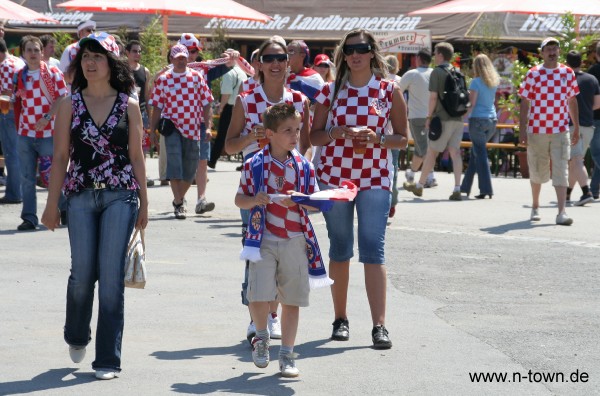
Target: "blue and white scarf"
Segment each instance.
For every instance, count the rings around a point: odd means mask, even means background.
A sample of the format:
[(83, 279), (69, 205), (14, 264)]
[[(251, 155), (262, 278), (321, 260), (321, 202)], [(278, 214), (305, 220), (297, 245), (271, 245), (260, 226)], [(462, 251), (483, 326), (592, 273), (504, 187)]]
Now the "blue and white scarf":
[[(309, 284), (311, 289), (329, 286), (334, 283), (327, 275), (325, 267), (315, 233), (305, 208), (300, 208), (300, 216), (302, 228), (306, 242), (308, 264)], [(256, 262), (261, 261), (260, 248), (265, 227), (266, 207), (259, 205), (251, 209), (248, 224), (244, 247), (240, 255), (240, 259)], [(256, 153), (250, 160), (250, 173), (254, 187), (255, 194), (261, 191), (267, 192), (267, 183), (269, 176), (269, 167), (271, 160), (268, 144), (264, 149)], [(294, 149), (291, 153), (297, 177), (296, 184), (296, 191), (309, 195), (311, 169), (310, 162)]]

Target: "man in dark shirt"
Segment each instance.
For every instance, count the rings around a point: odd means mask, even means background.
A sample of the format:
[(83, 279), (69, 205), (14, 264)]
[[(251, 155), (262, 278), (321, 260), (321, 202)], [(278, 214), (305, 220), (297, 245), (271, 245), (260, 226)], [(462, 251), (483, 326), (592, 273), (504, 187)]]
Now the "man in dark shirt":
[(582, 206), (594, 200), (588, 185), (588, 174), (583, 161), (586, 152), (594, 135), (594, 128), (593, 109), (600, 107), (600, 86), (598, 80), (591, 75), (580, 70), (582, 61), (581, 54), (576, 51), (569, 51), (566, 57), (566, 62), (568, 66), (572, 68), (575, 73), (580, 92), (577, 96), (579, 111), (580, 137), (579, 141), (571, 147), (569, 166), (569, 186), (567, 190), (567, 200), (570, 200), (570, 194), (576, 183), (580, 184), (583, 194), (579, 200), (573, 204), (576, 206)]
[[(590, 189), (594, 199), (599, 199), (600, 181), (600, 110), (596, 109), (594, 112), (594, 135), (590, 144), (590, 150), (594, 163), (594, 167), (590, 184)], [(600, 83), (600, 43), (596, 45), (595, 55), (597, 63), (589, 68), (588, 73), (594, 76)]]

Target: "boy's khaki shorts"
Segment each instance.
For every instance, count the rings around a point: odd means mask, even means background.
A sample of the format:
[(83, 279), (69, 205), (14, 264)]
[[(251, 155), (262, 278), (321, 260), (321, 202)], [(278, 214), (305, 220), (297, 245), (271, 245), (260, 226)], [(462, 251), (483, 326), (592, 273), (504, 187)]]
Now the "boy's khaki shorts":
[(294, 306), (305, 307), (309, 305), (309, 297), (308, 262), (305, 237), (300, 236), (285, 240), (274, 240), (262, 239), (260, 253), (263, 260), (256, 262), (250, 262), (247, 297), (250, 302), (260, 302), (277, 300), (282, 304)]

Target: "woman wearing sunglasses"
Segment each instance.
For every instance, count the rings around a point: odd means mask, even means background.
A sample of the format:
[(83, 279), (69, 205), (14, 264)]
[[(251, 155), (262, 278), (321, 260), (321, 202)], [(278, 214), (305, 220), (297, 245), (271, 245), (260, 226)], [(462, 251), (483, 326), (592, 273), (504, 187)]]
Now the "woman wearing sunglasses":
[[(343, 180), (350, 180), (357, 185), (359, 192), (353, 202), (337, 202), (331, 211), (324, 213), (330, 241), (330, 257), (329, 273), (335, 284), (331, 285), (335, 317), (331, 339), (344, 341), (349, 339), (349, 323), (346, 311), (350, 260), (353, 256), (354, 234), (353, 224), (355, 207), (358, 220), (358, 237), (359, 261), (364, 263), (365, 283), (373, 322), (372, 337), (374, 347), (378, 349), (391, 348), (392, 344), (385, 327), (386, 293), (387, 279), (384, 252), (385, 232), (391, 200), (391, 191), (393, 171), (391, 148), (405, 148), (407, 144), (406, 130), (407, 122), (406, 106), (398, 87), (386, 77), (386, 67), (375, 38), (370, 32), (361, 29), (348, 32), (338, 46), (334, 58), (337, 74), (335, 81), (326, 85), (317, 96), (312, 130), (310, 136), (312, 145), (322, 146), (317, 173), (321, 190), (340, 186)], [(392, 134), (385, 135), (386, 125), (391, 122)]]
[[(259, 62), (257, 79), (259, 84), (254, 88), (237, 96), (233, 110), (225, 144), (226, 153), (233, 154), (242, 151), (245, 162), (261, 149), (268, 141), (262, 123), (262, 114), (268, 107), (280, 103), (292, 104), (301, 115), (301, 126), (299, 150), (303, 155), (310, 146), (309, 137), (310, 120), (309, 101), (307, 97), (301, 93), (290, 89), (286, 87), (288, 64), (287, 48), (283, 39), (275, 36), (261, 44), (256, 56)], [(250, 210), (240, 210), (242, 221), (242, 234), (245, 239)], [(242, 288), (242, 301), (244, 305), (248, 305), (246, 294), (248, 279), (248, 260), (246, 263), (245, 278)], [(277, 318), (271, 314), (277, 312), (277, 302), (272, 302), (270, 308), (269, 331), (272, 330), (273, 320)], [(247, 338), (250, 343), (256, 331), (252, 321), (247, 329)], [(271, 338), (275, 338), (273, 332), (271, 331)]]

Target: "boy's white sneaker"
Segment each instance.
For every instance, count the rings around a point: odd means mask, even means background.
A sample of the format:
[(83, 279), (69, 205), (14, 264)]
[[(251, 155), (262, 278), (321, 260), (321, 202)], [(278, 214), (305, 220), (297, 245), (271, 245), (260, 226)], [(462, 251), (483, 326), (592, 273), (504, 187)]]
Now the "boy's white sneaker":
[(270, 338), (273, 339), (281, 339), (282, 334), (281, 331), (281, 326), (280, 321), (277, 315), (278, 314), (274, 312), (268, 314), (268, 330), (270, 334)]
[(279, 356), (279, 366), (282, 377), (291, 378), (299, 376), (299, 370), (295, 364), (295, 359), (296, 355), (293, 353), (289, 354)]
[(264, 340), (258, 337), (254, 337), (252, 341), (252, 355), (253, 361), (256, 366), (260, 368), (265, 368), (268, 366), (270, 358), (269, 353), (269, 340)]

